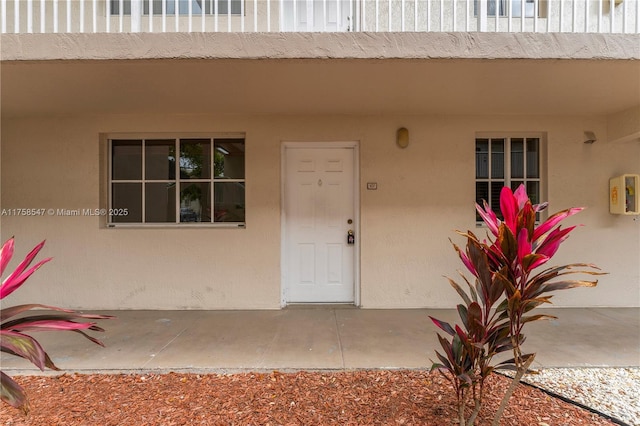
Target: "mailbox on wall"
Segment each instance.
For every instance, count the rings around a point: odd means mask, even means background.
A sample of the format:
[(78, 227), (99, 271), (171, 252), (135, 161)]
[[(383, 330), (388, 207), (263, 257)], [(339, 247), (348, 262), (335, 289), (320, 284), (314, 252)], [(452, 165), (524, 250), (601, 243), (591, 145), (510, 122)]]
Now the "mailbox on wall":
[(611, 214), (632, 215), (636, 215), (640, 214), (640, 198), (638, 192), (640, 188), (640, 175), (632, 174), (624, 174), (610, 179), (610, 190), (609, 197)]

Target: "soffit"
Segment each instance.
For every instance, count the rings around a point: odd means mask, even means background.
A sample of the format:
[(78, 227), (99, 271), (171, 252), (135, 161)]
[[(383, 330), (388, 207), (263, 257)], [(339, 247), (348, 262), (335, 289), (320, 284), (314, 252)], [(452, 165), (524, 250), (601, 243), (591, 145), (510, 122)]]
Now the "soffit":
[(93, 114), (358, 114), (410, 114), (475, 115), (479, 114), (538, 115), (606, 115), (640, 105), (640, 60), (476, 59), (156, 59), (152, 60), (26, 61), (3, 62), (1, 72), (1, 112), (3, 117)]

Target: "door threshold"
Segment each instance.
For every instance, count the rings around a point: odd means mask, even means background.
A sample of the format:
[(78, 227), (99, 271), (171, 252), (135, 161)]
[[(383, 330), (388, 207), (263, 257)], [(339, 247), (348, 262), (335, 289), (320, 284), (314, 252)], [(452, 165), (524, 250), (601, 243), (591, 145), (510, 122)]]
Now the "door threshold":
[(359, 309), (354, 303), (349, 302), (347, 303), (290, 303), (286, 305), (283, 309)]

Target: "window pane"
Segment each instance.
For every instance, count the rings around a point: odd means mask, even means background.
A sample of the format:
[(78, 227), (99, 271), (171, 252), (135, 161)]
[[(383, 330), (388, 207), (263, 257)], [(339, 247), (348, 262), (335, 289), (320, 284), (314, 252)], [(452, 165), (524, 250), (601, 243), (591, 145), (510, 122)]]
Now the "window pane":
[(138, 223), (142, 222), (142, 183), (112, 183), (112, 201), (111, 208), (120, 210), (121, 209), (127, 209), (128, 213), (127, 215), (110, 216), (110, 221), (116, 223)]
[(139, 140), (121, 140), (117, 141), (112, 141), (112, 180), (138, 180), (142, 179), (142, 142)]
[[(110, 10), (112, 15), (119, 15), (120, 13), (120, 0), (110, 0)], [(123, 0), (123, 15), (131, 15), (131, 0)]]
[(487, 139), (476, 139), (476, 178), (489, 178), (488, 165), (488, 161), (489, 143)]
[(200, 140), (190, 140), (182, 139), (180, 142), (180, 179), (209, 179), (211, 176), (211, 144), (208, 139)]
[[(484, 205), (483, 201), (489, 201), (489, 182), (476, 182), (476, 203), (482, 206)], [(482, 219), (476, 210), (476, 221), (478, 222), (482, 221)]]
[[(178, 10), (179, 14), (184, 15), (188, 14), (189, 8), (189, 1), (191, 4), (193, 15), (200, 15), (202, 11), (200, 4), (203, 0), (178, 0)], [(158, 15), (162, 14), (163, 2), (166, 6), (166, 13), (169, 15), (175, 15), (175, 0), (152, 0), (153, 6), (153, 11), (154, 15)], [(148, 15), (150, 6), (149, 7), (150, 0), (144, 0), (143, 7), (143, 13)]]
[(154, 140), (145, 142), (145, 178), (151, 180), (175, 180), (175, 140)]
[(504, 139), (491, 139), (491, 178), (504, 178)]
[[(522, 4), (521, 0), (511, 0), (512, 16), (515, 17), (522, 17)], [(525, 0), (525, 16), (530, 18), (534, 16), (534, 0)]]
[(171, 223), (176, 221), (176, 206), (175, 183), (145, 183), (145, 221), (151, 223)]
[[(241, 13), (241, 0), (231, 0), (230, 2), (227, 0), (217, 0), (218, 7), (217, 14), (228, 14), (229, 8), (229, 2), (231, 5), (231, 14), (238, 15)], [(216, 11), (214, 9), (215, 5), (215, 1), (211, 0), (206, 0), (206, 12), (212, 14)]]
[(527, 151), (526, 155), (527, 167), (527, 178), (540, 178), (539, 163), (539, 138), (528, 138), (527, 140), (526, 147)]
[[(506, 16), (506, 0), (487, 0), (487, 16), (496, 16), (496, 2), (499, 8), (500, 16)], [(478, 14), (478, 0), (474, 0), (474, 15), (477, 16)]]
[(520, 138), (515, 138), (511, 140), (511, 178), (524, 178), (524, 139)]
[(148, 15), (150, 11), (150, 2), (152, 3), (154, 16), (155, 15), (162, 14), (162, 6), (163, 0), (144, 0), (143, 5), (143, 14)]
[[(178, 0), (178, 11), (180, 15), (187, 15), (189, 12), (189, 3), (191, 3), (192, 15), (202, 15), (202, 4), (204, 1), (206, 14), (214, 14), (216, 2), (217, 4), (217, 14), (227, 14), (229, 9), (228, 4), (228, 0)], [(151, 0), (153, 4), (153, 14), (158, 15), (162, 14), (163, 2), (166, 6), (166, 13), (169, 15), (175, 15), (175, 0)], [(237, 15), (241, 13), (241, 0), (231, 0), (231, 13)], [(143, 13), (148, 15), (150, 11), (149, 0), (144, 0), (143, 7)], [(125, 12), (128, 10), (125, 2)], [(120, 0), (110, 0), (113, 2), (117, 2)], [(129, 3), (131, 0), (124, 0)]]
[(181, 183), (180, 198), (180, 223), (191, 222), (211, 222), (211, 198), (210, 194), (211, 188), (210, 183)]
[(244, 183), (236, 182), (226, 182), (222, 183), (214, 183), (214, 222), (245, 222), (245, 188)]
[(498, 218), (503, 219), (502, 214), (500, 210), (500, 194), (502, 189), (505, 185), (504, 182), (498, 181), (499, 182), (493, 181), (495, 182), (491, 182), (490, 189), (490, 204), (492, 209), (495, 213)]
[[(163, 11), (162, 8), (164, 3), (166, 6), (166, 12), (168, 15), (175, 14), (175, 6), (173, 0), (151, 0), (153, 7), (153, 15), (162, 15)], [(143, 14), (148, 15), (150, 12), (150, 0), (144, 0), (143, 7)], [(198, 8), (198, 14), (200, 11)], [(194, 13), (195, 15), (195, 8)]]
[[(527, 182), (527, 194), (533, 205), (541, 203), (540, 192), (540, 182), (536, 181)], [(536, 213), (536, 221), (540, 221), (541, 213)]]
[(214, 147), (214, 160), (215, 178), (242, 179), (245, 177), (244, 161), (244, 140), (236, 139), (216, 139)]
[(530, 181), (526, 183), (527, 194), (533, 205), (534, 204), (539, 204), (540, 202), (540, 183), (536, 181)]
[[(501, 181), (495, 181), (493, 182), (476, 182), (476, 202), (482, 206), (483, 206), (483, 200), (487, 201), (492, 209), (496, 214), (498, 218), (503, 219), (500, 210), (500, 193), (505, 183)], [(476, 212), (476, 221), (482, 221), (481, 217)]]

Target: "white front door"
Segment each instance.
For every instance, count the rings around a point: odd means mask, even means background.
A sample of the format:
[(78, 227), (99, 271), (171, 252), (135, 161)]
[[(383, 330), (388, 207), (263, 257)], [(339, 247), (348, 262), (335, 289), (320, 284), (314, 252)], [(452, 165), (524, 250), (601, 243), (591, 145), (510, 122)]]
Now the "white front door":
[(348, 0), (284, 0), (281, 4), (283, 8), (282, 25), (281, 31), (314, 32), (321, 32), (325, 31), (334, 32), (353, 31), (353, 17), (355, 14), (355, 2)]
[[(284, 303), (353, 303), (355, 294), (355, 249), (357, 242), (354, 192), (355, 147), (304, 148), (296, 147), (285, 147), (284, 163), (284, 221), (283, 226), (284, 254), (283, 295)], [(354, 234), (355, 244), (348, 244), (348, 233), (351, 229)]]

